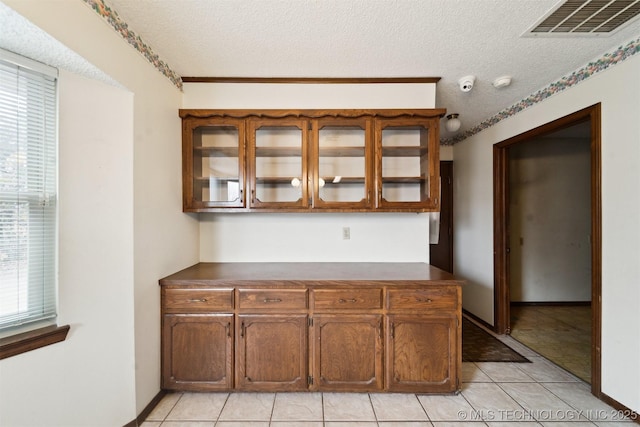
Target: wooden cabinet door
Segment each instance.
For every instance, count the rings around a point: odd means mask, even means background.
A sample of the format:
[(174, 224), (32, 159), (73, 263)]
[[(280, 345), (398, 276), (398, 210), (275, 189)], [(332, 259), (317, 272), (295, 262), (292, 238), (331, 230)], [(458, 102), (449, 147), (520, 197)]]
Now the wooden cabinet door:
[(308, 356), (307, 331), (307, 314), (284, 315), (270, 314), (268, 315), (239, 315), (237, 328), (236, 365), (236, 385), (239, 389), (250, 390), (274, 390), (282, 391), (303, 390), (307, 389)]
[(354, 391), (381, 390), (383, 385), (382, 342), (382, 316), (361, 314), (353, 315), (318, 315), (313, 318), (314, 339), (312, 368), (313, 372), (313, 389), (339, 391)]
[(308, 152), (308, 121), (304, 119), (287, 118), (285, 119), (253, 119), (248, 121), (248, 159), (249, 169), (248, 178), (250, 190), (249, 207), (253, 208), (300, 209), (309, 207)]
[(244, 146), (245, 136), (244, 121), (239, 119), (225, 118), (192, 118), (183, 118), (183, 211), (188, 212), (196, 212), (205, 211), (212, 208), (229, 207), (241, 208), (245, 206), (244, 187), (245, 172), (244, 157)]
[(164, 316), (163, 322), (162, 387), (166, 389), (206, 391), (228, 389), (233, 387), (232, 363), (233, 347), (233, 314), (184, 315), (178, 314), (169, 314)]
[(348, 119), (325, 118), (312, 120), (311, 134), (312, 148), (310, 158), (312, 187), (309, 191), (312, 195), (313, 209), (370, 209), (373, 205), (373, 164), (372, 160), (373, 146), (373, 135), (372, 120), (368, 118), (356, 118)]
[(409, 209), (439, 211), (439, 118), (419, 119), (410, 118), (406, 119), (378, 119), (375, 123), (376, 177), (376, 190), (377, 208), (384, 209)]
[(390, 391), (431, 392), (451, 392), (457, 389), (458, 374), (456, 370), (458, 329), (456, 325), (456, 317), (449, 316), (388, 315), (386, 352), (387, 364), (387, 386)]

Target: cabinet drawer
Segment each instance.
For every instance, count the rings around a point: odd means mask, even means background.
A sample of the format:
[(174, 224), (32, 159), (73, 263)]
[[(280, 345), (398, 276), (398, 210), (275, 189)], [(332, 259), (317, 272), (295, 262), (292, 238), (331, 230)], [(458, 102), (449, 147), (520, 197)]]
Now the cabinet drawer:
[(307, 289), (301, 289), (240, 289), (239, 292), (238, 304), (240, 309), (264, 309), (271, 310), (294, 309), (307, 309)]
[(216, 311), (231, 311), (233, 308), (233, 289), (166, 289), (164, 296), (164, 309), (174, 312), (179, 311), (189, 312)]
[(378, 309), (382, 308), (382, 289), (318, 289), (313, 291), (314, 295), (314, 310), (333, 309)]
[(432, 288), (405, 290), (397, 289), (389, 289), (388, 294), (389, 310), (400, 309), (455, 309), (457, 306), (457, 293), (455, 287), (432, 287)]

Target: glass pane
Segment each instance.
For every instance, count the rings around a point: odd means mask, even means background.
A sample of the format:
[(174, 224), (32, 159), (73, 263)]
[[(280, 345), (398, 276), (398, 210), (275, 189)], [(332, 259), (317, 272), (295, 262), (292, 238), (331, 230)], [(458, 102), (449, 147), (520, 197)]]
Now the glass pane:
[(422, 126), (410, 126), (406, 127), (388, 127), (382, 130), (382, 198), (389, 202), (423, 202), (429, 197), (429, 191), (427, 177), (429, 176), (427, 148), (428, 142), (428, 129)]
[(282, 126), (280, 127), (262, 127), (256, 131), (256, 150), (255, 168), (256, 172), (255, 195), (260, 202), (295, 202), (301, 199), (303, 174), (302, 161), (302, 130), (294, 126)]
[(239, 141), (239, 133), (237, 128), (232, 126), (207, 126), (194, 129), (194, 196), (204, 202), (233, 202), (240, 200), (239, 157), (238, 147)]
[(319, 197), (326, 202), (359, 202), (366, 198), (365, 175), (365, 130), (359, 127), (326, 126), (319, 130), (319, 162), (318, 166), (319, 176)]

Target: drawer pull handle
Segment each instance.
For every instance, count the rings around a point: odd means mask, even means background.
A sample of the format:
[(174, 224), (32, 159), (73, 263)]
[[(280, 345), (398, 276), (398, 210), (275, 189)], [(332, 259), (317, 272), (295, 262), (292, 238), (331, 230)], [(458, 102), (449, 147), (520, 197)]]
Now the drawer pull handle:
[(266, 298), (262, 301), (265, 303), (277, 303), (282, 302), (282, 299), (278, 298)]
[(202, 303), (207, 302), (207, 299), (205, 298), (201, 298), (197, 299), (189, 299), (188, 302), (193, 303)]
[(420, 298), (416, 298), (416, 301), (419, 302), (424, 302), (429, 303), (433, 302), (432, 299), (428, 298), (424, 299)]
[(358, 300), (354, 298), (348, 299), (346, 299), (340, 298), (338, 302), (342, 304), (343, 303), (356, 303), (357, 301)]

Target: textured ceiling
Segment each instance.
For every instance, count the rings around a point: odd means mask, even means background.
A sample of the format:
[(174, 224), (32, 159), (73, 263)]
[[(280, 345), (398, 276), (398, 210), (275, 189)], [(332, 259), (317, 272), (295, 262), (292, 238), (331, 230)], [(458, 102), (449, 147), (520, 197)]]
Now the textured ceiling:
[(119, 83), (96, 67), (37, 27), (7, 6), (0, 2), (0, 48), (12, 52), (18, 52), (22, 55), (53, 67), (60, 68), (119, 87), (123, 87)]
[[(129, 31), (140, 37), (166, 65), (180, 76), (209, 77), (438, 77), (436, 106), (446, 108), (449, 113), (459, 113), (463, 126), (455, 135), (442, 129), (443, 141), (461, 135), (502, 115), (505, 109), (517, 109), (528, 98), (540, 98), (536, 93), (609, 53), (632, 42), (634, 55), (640, 40), (640, 20), (636, 20), (613, 34), (596, 37), (521, 37), (525, 32), (558, 5), (558, 0), (132, 0), (82, 0), (88, 5), (102, 3), (113, 10)], [(465, 75), (476, 75), (474, 89), (465, 93), (459, 89), (458, 80)], [(493, 79), (508, 74), (514, 78), (510, 87), (497, 89), (492, 86)]]
[[(223, 0), (104, 0), (148, 45), (181, 76), (252, 77), (442, 77), (437, 86), (437, 106), (459, 114), (463, 124), (461, 132), (487, 119), (497, 113), (640, 35), (640, 21), (636, 21), (611, 35), (587, 38), (520, 37), (535, 23), (557, 5), (557, 0)], [(458, 80), (465, 75), (475, 75), (477, 79), (472, 91), (465, 93), (459, 90)], [(514, 76), (510, 87), (499, 89), (492, 87), (493, 79), (503, 75)], [(443, 138), (451, 136), (443, 128)]]

